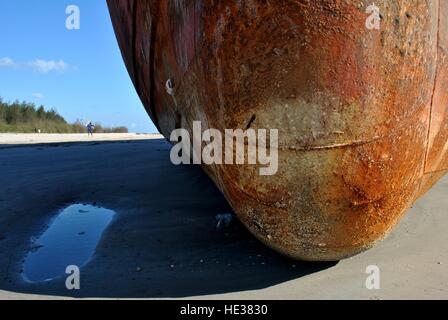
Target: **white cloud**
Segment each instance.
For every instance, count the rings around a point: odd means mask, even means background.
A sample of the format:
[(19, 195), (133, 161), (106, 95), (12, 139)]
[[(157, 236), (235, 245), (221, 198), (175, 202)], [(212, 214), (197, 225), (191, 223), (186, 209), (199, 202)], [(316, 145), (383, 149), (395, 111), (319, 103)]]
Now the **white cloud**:
[(35, 99), (40, 100), (44, 99), (44, 95), (43, 95), (40, 93), (33, 93), (32, 95)]
[(0, 68), (2, 67), (6, 68), (17, 67), (21, 69), (32, 69), (38, 72), (45, 74), (51, 72), (63, 72), (67, 70), (72, 67), (64, 61), (60, 59), (56, 61), (54, 60), (48, 60), (38, 59), (31, 61), (27, 63), (16, 62), (8, 57), (0, 58)]
[(37, 71), (43, 73), (48, 73), (54, 71), (61, 72), (66, 71), (69, 67), (69, 65), (62, 60), (57, 61), (51, 60), (46, 60), (38, 59), (28, 63), (28, 65)]
[(15, 66), (15, 64), (13, 60), (7, 57), (4, 57), (0, 59), (0, 67), (10, 67)]

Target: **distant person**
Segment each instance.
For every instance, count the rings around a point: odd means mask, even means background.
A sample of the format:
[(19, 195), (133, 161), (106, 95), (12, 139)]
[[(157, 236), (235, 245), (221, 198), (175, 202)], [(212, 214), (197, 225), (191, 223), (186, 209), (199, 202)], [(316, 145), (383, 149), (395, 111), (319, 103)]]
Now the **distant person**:
[(92, 122), (89, 122), (86, 127), (87, 127), (88, 136), (92, 136), (93, 138), (94, 124), (93, 126)]

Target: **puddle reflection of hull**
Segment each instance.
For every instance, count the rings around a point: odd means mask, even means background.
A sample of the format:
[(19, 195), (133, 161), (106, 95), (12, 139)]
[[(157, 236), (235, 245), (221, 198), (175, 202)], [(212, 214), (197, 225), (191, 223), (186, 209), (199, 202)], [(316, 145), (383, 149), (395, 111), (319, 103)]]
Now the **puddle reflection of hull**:
[[(334, 260), (347, 257), (369, 248), (391, 230), (418, 196), (430, 188), (448, 169), (447, 153), (448, 19), (448, 1), (417, 1), (412, 0), (378, 1), (382, 15), (380, 30), (366, 28), (366, 7), (359, 0), (337, 1), (326, 0), (312, 1), (215, 1), (199, 0), (175, 1), (109, 0), (108, 4), (123, 56), (134, 84), (149, 114), (166, 138), (174, 128), (185, 128), (191, 132), (194, 119), (201, 121), (203, 129), (279, 128), (279, 170), (275, 176), (260, 176), (256, 165), (216, 165), (203, 167), (229, 201), (240, 219), (252, 233), (269, 246), (291, 257), (308, 260)], [(166, 92), (167, 79), (172, 80), (173, 90), (171, 95)]]

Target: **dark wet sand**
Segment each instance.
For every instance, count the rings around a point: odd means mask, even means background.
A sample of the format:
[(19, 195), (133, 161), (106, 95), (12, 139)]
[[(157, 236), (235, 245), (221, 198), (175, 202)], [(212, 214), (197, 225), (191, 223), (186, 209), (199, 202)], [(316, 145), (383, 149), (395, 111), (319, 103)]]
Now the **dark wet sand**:
[[(231, 211), (224, 198), (200, 169), (195, 166), (173, 166), (169, 159), (169, 146), (163, 139), (121, 142), (69, 143), (29, 146), (24, 145), (0, 146), (0, 298), (84, 297), (137, 298), (202, 297), (216, 299), (300, 299), (315, 298), (329, 299), (448, 298), (448, 196), (448, 178), (444, 179), (415, 205), (390, 237), (372, 250), (350, 259), (336, 263), (308, 263), (289, 260), (266, 248), (251, 236), (239, 222), (234, 221), (229, 228), (219, 232), (215, 230), (214, 215)], [(21, 264), (30, 246), (30, 238), (44, 231), (49, 221), (62, 207), (74, 203), (96, 204), (117, 211), (118, 216), (103, 236), (92, 261), (81, 270), (81, 291), (67, 291), (64, 279), (38, 284), (25, 283), (21, 276)], [(365, 288), (366, 267), (372, 264), (379, 265), (381, 272), (381, 290), (369, 290)]]

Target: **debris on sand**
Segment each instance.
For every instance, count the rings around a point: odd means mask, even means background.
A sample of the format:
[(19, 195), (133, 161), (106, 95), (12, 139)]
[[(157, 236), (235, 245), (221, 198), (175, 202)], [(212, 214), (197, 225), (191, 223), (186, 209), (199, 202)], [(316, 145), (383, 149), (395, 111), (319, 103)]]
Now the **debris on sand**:
[(230, 227), (229, 226), (233, 219), (233, 215), (231, 213), (228, 213), (224, 214), (219, 214), (215, 216), (215, 219), (217, 222), (216, 228), (218, 231), (221, 230), (226, 227)]

